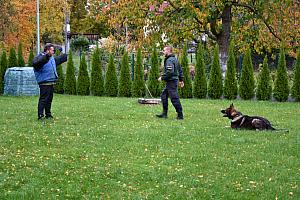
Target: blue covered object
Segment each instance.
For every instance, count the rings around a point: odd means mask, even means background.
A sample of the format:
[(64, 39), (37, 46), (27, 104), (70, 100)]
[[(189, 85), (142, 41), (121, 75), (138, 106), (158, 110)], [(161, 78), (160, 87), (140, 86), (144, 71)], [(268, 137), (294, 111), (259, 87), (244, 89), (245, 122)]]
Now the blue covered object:
[(5, 74), (4, 81), (4, 95), (20, 96), (24, 96), (39, 95), (39, 87), (37, 83), (33, 69), (33, 67), (13, 67), (7, 69)]

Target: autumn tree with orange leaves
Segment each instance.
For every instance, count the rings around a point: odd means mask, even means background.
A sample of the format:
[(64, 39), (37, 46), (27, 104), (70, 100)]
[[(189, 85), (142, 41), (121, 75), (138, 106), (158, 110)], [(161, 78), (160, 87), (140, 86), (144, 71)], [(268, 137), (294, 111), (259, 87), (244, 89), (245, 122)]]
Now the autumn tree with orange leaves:
[[(8, 1), (4, 0), (0, 0), (0, 41), (8, 50), (12, 47), (16, 48), (20, 42), (23, 44), (24, 54), (27, 59), (29, 52), (31, 47), (36, 47), (36, 0), (14, 0)], [(64, 21), (64, 7), (68, 8), (65, 0), (40, 0), (40, 31), (41, 43), (50, 42), (59, 43), (63, 41), (63, 36), (62, 36)]]
[[(102, 9), (97, 9), (95, 13), (96, 19), (107, 20), (100, 16), (109, 16), (108, 21), (111, 28), (115, 30), (117, 34), (123, 34), (123, 42), (125, 36), (124, 31), (127, 26), (130, 38), (132, 42), (138, 42), (145, 45), (154, 42), (182, 44), (184, 40), (192, 40), (200, 42), (203, 34), (219, 45), (222, 66), (226, 68), (226, 63), (230, 38), (234, 39), (240, 50), (243, 52), (248, 48), (252, 48), (257, 52), (269, 52), (273, 49), (277, 49), (282, 44), (289, 48), (291, 53), (295, 52), (295, 47), (299, 46), (299, 42), (300, 31), (299, 27), (300, 15), (300, 2), (291, 0), (275, 1), (257, 0), (259, 1), (245, 0), (240, 1), (234, 0), (219, 0), (213, 1), (209, 0), (193, 1), (184, 0), (178, 1), (174, 1), (150, 0), (146, 1), (136, 0), (101, 1), (91, 0), (92, 4), (96, 4)], [(163, 42), (162, 35), (166, 36)], [(147, 30), (145, 35), (145, 27)]]

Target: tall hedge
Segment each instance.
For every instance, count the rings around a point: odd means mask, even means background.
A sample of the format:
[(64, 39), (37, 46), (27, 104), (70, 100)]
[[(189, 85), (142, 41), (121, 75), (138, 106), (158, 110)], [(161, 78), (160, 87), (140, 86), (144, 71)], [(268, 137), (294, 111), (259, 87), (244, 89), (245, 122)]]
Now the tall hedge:
[(159, 60), (157, 51), (156, 47), (153, 47), (151, 57), (151, 67), (148, 82), (148, 88), (151, 93), (153, 97), (157, 97), (160, 96), (161, 91), (160, 86), (160, 81), (158, 81), (159, 76)]
[(258, 84), (257, 88), (256, 97), (258, 100), (270, 100), (272, 92), (271, 80), (269, 67), (268, 64), (268, 60), (266, 55), (263, 62), (262, 68), (260, 71), (258, 79)]
[(300, 101), (300, 47), (298, 50), (296, 63), (294, 67), (294, 75), (293, 80), (292, 93), (292, 97), (296, 99), (296, 101)]
[(224, 98), (229, 99), (236, 99), (238, 91), (237, 81), (236, 74), (236, 64), (234, 52), (234, 44), (232, 41), (229, 47), (229, 53), (227, 63), (227, 68), (225, 76), (224, 85)]
[(92, 62), (91, 81), (91, 94), (95, 96), (100, 96), (104, 95), (104, 80), (102, 72), (101, 57), (101, 53), (99, 47), (97, 46), (92, 55)]
[(119, 86), (118, 96), (123, 97), (130, 97), (131, 95), (131, 87), (132, 83), (129, 66), (129, 60), (127, 51), (125, 51), (122, 57), (120, 73)]
[(18, 66), (23, 67), (25, 67), (25, 62), (23, 57), (22, 48), (22, 43), (20, 42), (18, 46), (18, 59), (17, 57), (18, 61)]
[(251, 53), (250, 49), (248, 49), (245, 55), (243, 60), (241, 74), (239, 88), (239, 94), (242, 99), (247, 100), (251, 99), (254, 97), (255, 93), (254, 91), (255, 87), (255, 81), (254, 77), (253, 66), (251, 57)]
[(10, 49), (8, 61), (8, 65), (9, 69), (11, 67), (16, 67), (18, 66), (18, 62), (15, 50), (13, 47), (11, 48)]
[(208, 97), (213, 99), (217, 99), (221, 98), (223, 91), (222, 76), (220, 63), (219, 56), (219, 47), (217, 44), (216, 47), (214, 49), (213, 61), (211, 66), (208, 84)]
[(143, 64), (142, 55), (141, 49), (139, 47), (137, 54), (137, 58), (135, 63), (134, 72), (134, 78), (132, 86), (132, 96), (135, 97), (141, 97), (145, 96), (145, 88)]
[(75, 71), (72, 52), (71, 49), (69, 52), (67, 64), (66, 74), (66, 78), (64, 84), (64, 93), (66, 94), (75, 95), (77, 94), (76, 87), (76, 82)]
[(30, 51), (28, 59), (27, 66), (32, 66), (33, 64), (34, 54), (32, 49), (30, 49)]
[[(57, 73), (58, 75), (58, 79), (55, 85), (54, 86), (54, 92), (59, 94), (63, 94), (64, 92), (64, 76), (63, 72), (62, 65), (57, 65), (59, 66), (56, 66)], [(58, 51), (56, 51), (55, 56), (59, 56), (60, 54), (60, 52)]]
[(284, 102), (282, 101), (287, 101), (289, 95), (288, 76), (286, 67), (285, 52), (283, 48), (281, 48), (280, 53), (277, 69), (275, 82), (274, 85), (274, 91), (273, 96), (277, 101)]
[(204, 60), (204, 50), (201, 44), (202, 43), (199, 43), (196, 54), (196, 61), (195, 72), (195, 76), (193, 88), (193, 96), (196, 98), (206, 98), (207, 94), (207, 85), (206, 74), (205, 72), (206, 68)]
[(87, 69), (87, 65), (85, 56), (86, 56), (85, 52), (84, 51), (81, 55), (79, 71), (77, 83), (77, 94), (80, 95), (90, 95), (90, 80), (89, 75)]
[(179, 87), (179, 93), (180, 97), (185, 98), (191, 98), (193, 97), (192, 84), (190, 75), (189, 70), (188, 61), (187, 46), (185, 45), (183, 49), (183, 52), (180, 61), (180, 62), (183, 72), (184, 79), (183, 77), (184, 85), (184, 87), (182, 88)]
[(3, 48), (1, 57), (0, 62), (0, 95), (3, 94), (4, 88), (4, 77), (7, 67), (8, 67), (7, 64), (6, 50)]
[(116, 68), (114, 62), (114, 58), (113, 54), (110, 54), (109, 61), (106, 73), (105, 80), (105, 92), (107, 96), (116, 97), (118, 94), (118, 81), (116, 73)]

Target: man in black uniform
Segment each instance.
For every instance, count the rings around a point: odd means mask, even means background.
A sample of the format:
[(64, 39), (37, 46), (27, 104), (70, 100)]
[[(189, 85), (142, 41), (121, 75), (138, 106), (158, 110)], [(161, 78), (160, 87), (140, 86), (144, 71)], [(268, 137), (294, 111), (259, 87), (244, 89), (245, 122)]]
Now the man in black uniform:
[(155, 115), (159, 118), (167, 118), (168, 108), (168, 97), (170, 96), (171, 101), (176, 110), (177, 114), (177, 119), (182, 120), (183, 118), (182, 106), (181, 105), (178, 93), (178, 79), (179, 81), (180, 88), (184, 86), (182, 69), (177, 59), (173, 53), (172, 52), (172, 47), (170, 46), (165, 46), (163, 52), (165, 57), (164, 64), (164, 72), (162, 76), (157, 79), (160, 81), (162, 80), (166, 82), (166, 85), (161, 95), (161, 98), (163, 106), (163, 110), (162, 114)]

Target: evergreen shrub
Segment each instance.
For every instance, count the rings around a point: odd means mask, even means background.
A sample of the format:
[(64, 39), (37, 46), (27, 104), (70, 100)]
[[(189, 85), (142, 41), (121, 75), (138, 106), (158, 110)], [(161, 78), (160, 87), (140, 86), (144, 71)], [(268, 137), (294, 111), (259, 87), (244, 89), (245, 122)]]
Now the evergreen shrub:
[(296, 101), (300, 101), (300, 47), (298, 50), (296, 64), (295, 62), (294, 69), (293, 80), (292, 93), (292, 97), (295, 98)]
[(190, 75), (189, 71), (188, 58), (187, 50), (187, 46), (185, 45), (183, 49), (183, 53), (181, 58), (180, 61), (183, 72), (183, 75), (184, 87), (180, 88), (179, 86), (179, 93), (180, 97), (185, 98), (191, 98), (193, 97), (192, 84)]
[(101, 57), (101, 53), (99, 47), (97, 46), (92, 55), (92, 63), (91, 82), (91, 91), (92, 95), (96, 96), (100, 96), (104, 95), (104, 80), (102, 70)]
[(22, 48), (22, 43), (19, 43), (18, 48), (18, 59), (17, 57), (18, 62), (18, 66), (21, 67), (25, 67), (25, 62), (23, 57)]
[(213, 61), (211, 66), (208, 84), (208, 97), (212, 99), (217, 99), (221, 98), (223, 92), (222, 77), (220, 62), (219, 57), (219, 47), (217, 44), (214, 50)]
[(195, 75), (193, 89), (193, 96), (196, 98), (206, 98), (207, 94), (207, 85), (206, 74), (205, 72), (206, 68), (204, 60), (204, 50), (201, 44), (202, 43), (199, 43), (196, 54), (196, 58)]
[(75, 95), (77, 94), (76, 87), (76, 82), (75, 71), (73, 59), (73, 54), (71, 50), (69, 52), (67, 64), (66, 74), (66, 78), (64, 84), (64, 93), (67, 94), (71, 95)]
[(287, 101), (289, 94), (288, 76), (286, 66), (285, 54), (285, 50), (282, 48), (281, 47), (280, 54), (277, 69), (275, 81), (274, 85), (274, 89), (273, 96), (276, 100), (281, 102), (286, 101)]
[(4, 77), (6, 70), (8, 66), (6, 54), (6, 50), (3, 48), (1, 57), (0, 62), (0, 95), (3, 94), (4, 90)]
[(239, 86), (239, 94), (242, 99), (247, 100), (251, 99), (254, 97), (255, 93), (254, 88), (255, 90), (255, 81), (254, 77), (253, 66), (251, 57), (251, 53), (250, 49), (248, 49), (245, 55), (243, 60), (241, 74)]
[(157, 97), (159, 96), (161, 92), (160, 85), (160, 81), (158, 81), (159, 76), (159, 62), (157, 50), (155, 47), (153, 47), (151, 57), (151, 67), (148, 82), (148, 88), (151, 93), (153, 97)]
[(32, 49), (30, 49), (29, 55), (28, 59), (27, 66), (32, 67), (33, 64), (34, 54)]
[(119, 86), (119, 91), (118, 96), (123, 97), (130, 97), (131, 95), (131, 90), (132, 84), (130, 72), (129, 66), (129, 62), (128, 55), (127, 51), (124, 51), (124, 53), (122, 57), (120, 73)]
[(104, 88), (105, 86), (105, 92), (107, 96), (116, 97), (118, 94), (118, 81), (116, 73), (116, 68), (114, 62), (114, 58), (113, 54), (110, 54), (109, 62), (108, 65), (105, 78), (105, 83)]
[(236, 74), (236, 64), (234, 52), (234, 45), (232, 41), (229, 47), (229, 53), (227, 63), (227, 68), (225, 76), (224, 85), (224, 98), (229, 99), (236, 99), (238, 91), (237, 81)]
[(84, 53), (82, 53), (81, 56), (79, 71), (77, 83), (77, 94), (80, 95), (90, 95), (90, 80), (89, 75), (87, 69), (87, 65), (85, 56), (87, 55)]
[(139, 48), (137, 54), (137, 58), (135, 63), (134, 74), (134, 78), (132, 86), (132, 96), (135, 97), (141, 97), (145, 96), (145, 88), (143, 64), (141, 48)]
[[(58, 75), (58, 79), (55, 85), (54, 86), (54, 92), (59, 94), (63, 94), (64, 92), (64, 76), (63, 72), (62, 65), (57, 65), (59, 66), (56, 66), (57, 73)], [(56, 51), (55, 56), (59, 56), (60, 54), (60, 52), (58, 51)]]
[(13, 47), (11, 48), (10, 49), (8, 61), (8, 68), (12, 67), (16, 67), (18, 66), (18, 62), (15, 50)]
[(256, 95), (257, 100), (270, 100), (272, 92), (271, 79), (270, 72), (268, 64), (268, 60), (267, 56), (265, 56), (262, 67), (262, 69), (260, 69), (260, 71), (258, 79), (258, 84), (257, 88)]

